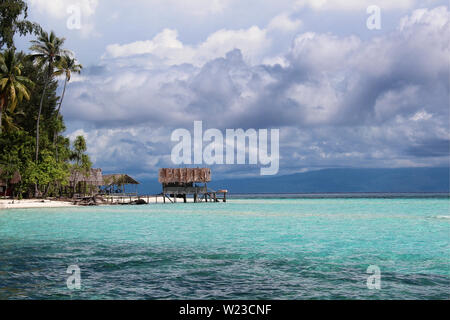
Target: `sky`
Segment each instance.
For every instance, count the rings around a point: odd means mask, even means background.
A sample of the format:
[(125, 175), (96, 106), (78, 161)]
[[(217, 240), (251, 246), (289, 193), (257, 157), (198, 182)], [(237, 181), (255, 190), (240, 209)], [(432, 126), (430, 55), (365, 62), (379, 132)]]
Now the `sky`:
[[(199, 0), (184, 1), (178, 0), (28, 0), (30, 20), (39, 22), (43, 28), (66, 38), (66, 48), (73, 50), (84, 69), (81, 75), (74, 77), (68, 87), (62, 110), (67, 127), (65, 134), (73, 139), (78, 135), (85, 136), (93, 165), (108, 173), (125, 172), (142, 179), (155, 177), (159, 167), (173, 167), (170, 155), (174, 144), (170, 134), (179, 127), (192, 131), (194, 121), (202, 119), (205, 129), (280, 129), (280, 175), (326, 168), (347, 167), (370, 168), (431, 167), (449, 166), (449, 129), (450, 30), (448, 1), (389, 0), (279, 0), (275, 1)], [(212, 172), (218, 177), (259, 176), (259, 165), (215, 165)], [(366, 8), (375, 4), (380, 10), (380, 29), (368, 28), (367, 21), (374, 13)], [(27, 50), (31, 36), (16, 39), (19, 49)], [(80, 26), (73, 24), (78, 9)]]

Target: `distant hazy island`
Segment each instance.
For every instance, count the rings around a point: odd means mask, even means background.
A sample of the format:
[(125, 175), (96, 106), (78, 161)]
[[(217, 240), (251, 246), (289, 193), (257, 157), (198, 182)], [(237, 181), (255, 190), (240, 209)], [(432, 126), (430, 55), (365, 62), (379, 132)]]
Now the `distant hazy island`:
[[(449, 192), (450, 188), (449, 184), (450, 170), (446, 168), (406, 168), (384, 169), (354, 169), (348, 168), (326, 169), (288, 175), (280, 175), (273, 177), (265, 177), (222, 179), (214, 178), (209, 185), (213, 190), (225, 186), (232, 194), (241, 193), (330, 193), (363, 192)], [(156, 193), (161, 192), (161, 186), (156, 179), (141, 180), (140, 193)]]

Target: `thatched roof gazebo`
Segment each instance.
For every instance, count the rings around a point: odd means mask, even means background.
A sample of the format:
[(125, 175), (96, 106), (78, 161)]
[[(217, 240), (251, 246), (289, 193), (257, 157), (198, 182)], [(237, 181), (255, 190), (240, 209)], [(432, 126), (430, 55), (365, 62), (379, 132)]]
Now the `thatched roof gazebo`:
[(119, 193), (126, 194), (125, 189), (126, 185), (133, 185), (135, 186), (135, 190), (134, 194), (137, 195), (137, 187), (140, 183), (136, 180), (130, 176), (126, 174), (106, 174), (108, 175), (103, 175), (103, 186), (108, 188), (110, 193)]
[(187, 199), (187, 195), (193, 195), (195, 203), (201, 195), (207, 202), (207, 197), (213, 197), (216, 201), (216, 192), (208, 192), (207, 183), (211, 181), (211, 168), (163, 168), (159, 170), (159, 175), (158, 179), (163, 188), (164, 202), (166, 198), (171, 199), (166, 195), (172, 195), (175, 203), (177, 197), (182, 197), (186, 203)]
[[(162, 194), (165, 203), (166, 198), (175, 203), (178, 196), (182, 198), (186, 204), (188, 195), (193, 195), (194, 203), (203, 201), (208, 202), (208, 197), (210, 201), (219, 202), (219, 198), (226, 202), (226, 198), (227, 190), (213, 191), (215, 190), (208, 190), (207, 183), (211, 181), (211, 168), (163, 168), (159, 170), (159, 175), (158, 179), (162, 186), (163, 191)], [(223, 194), (222, 198), (218, 197), (217, 194)], [(172, 197), (173, 201), (169, 198)]]

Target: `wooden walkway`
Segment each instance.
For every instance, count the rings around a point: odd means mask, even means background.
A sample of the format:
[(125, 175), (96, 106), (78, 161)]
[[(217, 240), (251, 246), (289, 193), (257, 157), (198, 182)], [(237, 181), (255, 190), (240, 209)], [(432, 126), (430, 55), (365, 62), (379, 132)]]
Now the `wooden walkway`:
[[(226, 199), (227, 191), (210, 191), (200, 194), (193, 194), (193, 203), (210, 202), (226, 202)], [(170, 201), (172, 203), (177, 203), (177, 199), (181, 199), (184, 203), (187, 203), (188, 198), (188, 194), (184, 193), (174, 194), (167, 194), (162, 193), (161, 196), (163, 196), (163, 203), (166, 203), (166, 199)]]
[[(103, 203), (108, 204), (119, 204), (123, 205), (130, 204), (147, 204), (170, 203), (190, 203), (215, 202), (215, 203), (227, 201), (227, 191), (222, 190), (220, 191), (210, 191), (200, 194), (193, 194), (191, 198), (188, 198), (188, 194), (176, 193), (178, 194), (168, 193), (164, 193), (149, 195), (126, 195), (122, 194), (100, 195), (104, 199)], [(94, 197), (89, 197), (82, 200), (86, 201), (90, 201)]]

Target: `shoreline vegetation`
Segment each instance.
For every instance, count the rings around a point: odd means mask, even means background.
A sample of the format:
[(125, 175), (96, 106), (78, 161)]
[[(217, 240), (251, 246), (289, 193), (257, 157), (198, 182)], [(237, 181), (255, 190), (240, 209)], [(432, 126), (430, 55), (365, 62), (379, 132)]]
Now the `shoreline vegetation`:
[[(24, 0), (5, 0), (0, 3), (0, 29), (0, 196), (21, 199), (60, 197), (68, 196), (62, 192), (68, 189), (70, 175), (86, 175), (90, 170), (92, 164), (86, 152), (86, 140), (81, 136), (76, 137), (75, 141), (71, 141), (62, 134), (66, 129), (61, 111), (64, 106), (63, 101), (66, 91), (70, 91), (70, 81), (73, 75), (81, 73), (82, 67), (75, 58), (75, 53), (63, 47), (66, 39), (58, 37), (53, 31), (47, 32), (37, 23), (28, 21), (28, 6)], [(35, 39), (31, 40), (29, 50), (25, 52), (16, 50), (14, 37), (34, 34)]]

